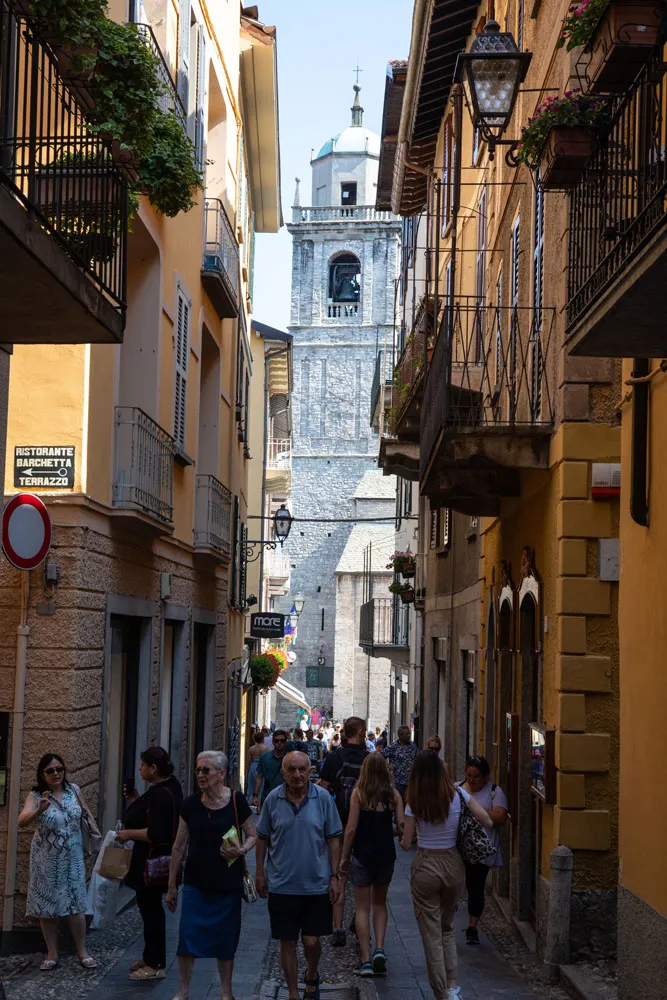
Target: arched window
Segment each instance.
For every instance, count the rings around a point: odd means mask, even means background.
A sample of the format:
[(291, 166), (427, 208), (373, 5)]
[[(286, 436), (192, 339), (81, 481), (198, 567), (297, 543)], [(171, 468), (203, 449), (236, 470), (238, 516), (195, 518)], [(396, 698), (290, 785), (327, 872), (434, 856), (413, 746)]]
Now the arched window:
[(361, 282), (360, 283), (361, 268), (359, 260), (353, 253), (341, 253), (331, 260), (329, 268), (329, 300), (333, 302), (348, 303), (359, 302)]

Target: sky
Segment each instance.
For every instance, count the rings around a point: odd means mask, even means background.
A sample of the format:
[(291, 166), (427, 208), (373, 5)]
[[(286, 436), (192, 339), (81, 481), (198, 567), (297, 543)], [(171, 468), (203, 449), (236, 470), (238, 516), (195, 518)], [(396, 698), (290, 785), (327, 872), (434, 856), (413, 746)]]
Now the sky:
[[(311, 204), (311, 149), (317, 152), (327, 139), (349, 126), (356, 66), (360, 66), (361, 103), (365, 110), (364, 125), (380, 134), (387, 62), (393, 59), (407, 59), (409, 49), (413, 0), (259, 0), (259, 17), (266, 25), (277, 25), (280, 133), (283, 215), (290, 220), (296, 177), (301, 178), (301, 204)], [(289, 319), (291, 268), (291, 238), (284, 225), (279, 234), (257, 234), (253, 315), (255, 319), (279, 329), (286, 329)]]

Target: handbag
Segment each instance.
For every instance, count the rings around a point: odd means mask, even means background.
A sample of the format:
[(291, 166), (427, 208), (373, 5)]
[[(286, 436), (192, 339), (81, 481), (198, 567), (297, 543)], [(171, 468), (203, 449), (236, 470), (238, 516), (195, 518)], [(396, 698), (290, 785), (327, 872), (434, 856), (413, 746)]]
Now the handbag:
[[(251, 903), (257, 901), (258, 895), (253, 877), (248, 868), (245, 853), (241, 857), (243, 869), (243, 875), (242, 896), (246, 902)], [(232, 792), (233, 798), (235, 821), (239, 839), (239, 844), (243, 843), (241, 828), (239, 822), (237, 805), (236, 792)]]
[(91, 855), (99, 853), (102, 844), (102, 835), (94, 819), (87, 808), (82, 802), (77, 790), (71, 786), (81, 810), (81, 829), (83, 848), (85, 854)]
[[(152, 857), (152, 845), (148, 857), (145, 861), (143, 875), (144, 883), (147, 887), (151, 887), (164, 889), (168, 888), (171, 859), (171, 854)], [(165, 788), (173, 801), (173, 827), (172, 846), (176, 837), (177, 823), (177, 811), (175, 798), (170, 789)], [(181, 882), (182, 872), (180, 869), (177, 878), (177, 885)], [(147, 809), (147, 825), (149, 824), (150, 810)]]
[(464, 862), (468, 864), (475, 864), (482, 863), (496, 854), (496, 848), (491, 844), (484, 828), (473, 815), (466, 802), (461, 790), (457, 788), (461, 803), (461, 812), (457, 836), (457, 848)]

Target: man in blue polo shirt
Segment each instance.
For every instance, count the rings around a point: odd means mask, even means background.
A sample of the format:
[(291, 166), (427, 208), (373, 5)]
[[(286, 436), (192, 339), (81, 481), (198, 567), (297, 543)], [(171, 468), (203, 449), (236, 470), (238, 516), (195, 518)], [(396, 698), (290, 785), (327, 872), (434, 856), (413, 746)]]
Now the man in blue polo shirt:
[[(298, 976), (297, 943), (301, 935), (307, 965), (304, 1000), (319, 997), (319, 963), (321, 952), (320, 936), (332, 934), (332, 905), (341, 895), (341, 883), (338, 870), (341, 850), (342, 824), (333, 800), (327, 791), (310, 782), (310, 761), (304, 752), (292, 752), (285, 755), (282, 770), (285, 783), (267, 795), (257, 828), (258, 840), (256, 850), (256, 885), (261, 896), (268, 896), (272, 937), (280, 941), (281, 962), (290, 1000), (298, 1000)], [(270, 881), (268, 887), (265, 866), (267, 853), (270, 861)]]

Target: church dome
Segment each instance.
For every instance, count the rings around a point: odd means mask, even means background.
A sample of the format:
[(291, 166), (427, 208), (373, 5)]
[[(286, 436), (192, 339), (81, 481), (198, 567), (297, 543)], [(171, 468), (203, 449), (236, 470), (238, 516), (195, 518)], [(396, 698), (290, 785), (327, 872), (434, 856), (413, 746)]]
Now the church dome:
[(379, 157), (381, 141), (378, 134), (362, 126), (351, 125), (338, 135), (328, 140), (321, 148), (315, 159), (321, 158), (333, 153), (344, 154), (366, 154)]

